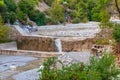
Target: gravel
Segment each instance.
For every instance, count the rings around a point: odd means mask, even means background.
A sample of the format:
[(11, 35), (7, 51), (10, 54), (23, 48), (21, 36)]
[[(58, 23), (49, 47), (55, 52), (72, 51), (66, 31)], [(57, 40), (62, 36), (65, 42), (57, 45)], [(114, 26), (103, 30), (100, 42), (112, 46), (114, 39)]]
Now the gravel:
[(37, 73), (38, 69), (31, 69), (33, 70), (29, 70), (18, 74), (13, 77), (15, 80), (38, 80), (39, 76), (39, 75), (38, 71)]

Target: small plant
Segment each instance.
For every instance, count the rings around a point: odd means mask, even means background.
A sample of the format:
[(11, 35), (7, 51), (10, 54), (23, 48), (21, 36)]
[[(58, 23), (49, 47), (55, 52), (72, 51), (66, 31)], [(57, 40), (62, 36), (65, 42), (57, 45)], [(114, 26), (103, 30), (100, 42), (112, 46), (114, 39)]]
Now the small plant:
[(120, 24), (116, 24), (114, 28), (113, 34), (113, 38), (117, 41), (115, 42), (120, 42)]
[(96, 42), (97, 45), (101, 44), (102, 45), (110, 44), (109, 43), (109, 39), (97, 39)]

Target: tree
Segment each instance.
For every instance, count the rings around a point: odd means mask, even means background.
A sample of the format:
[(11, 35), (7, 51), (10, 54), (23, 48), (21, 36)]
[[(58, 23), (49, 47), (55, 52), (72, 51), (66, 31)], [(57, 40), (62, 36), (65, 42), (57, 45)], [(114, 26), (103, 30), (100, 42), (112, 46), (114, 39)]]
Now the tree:
[(20, 3), (19, 1), (18, 6), (20, 10), (21, 11), (25, 14), (29, 14), (30, 10), (33, 10), (34, 6), (30, 1), (32, 0), (28, 1), (30, 0), (20, 0)]
[(88, 17), (87, 14), (88, 16), (87, 11), (87, 5), (85, 1), (83, 0), (80, 1), (75, 4), (75, 11), (76, 9), (75, 13), (75, 17), (80, 19), (80, 22), (87, 22), (88, 21)]
[(0, 43), (2, 43), (10, 40), (9, 39), (8, 36), (9, 38), (9, 33), (10, 29), (6, 26), (3, 25), (2, 17), (0, 15)]
[(115, 0), (115, 5), (117, 9), (118, 14), (119, 12), (119, 18), (120, 16), (120, 9), (119, 5), (118, 0)]
[(24, 24), (27, 22), (27, 15), (21, 11), (19, 10), (18, 9), (17, 15), (17, 19)]
[(15, 12), (17, 7), (14, 1), (12, 0), (4, 0), (5, 3), (7, 7), (8, 11), (12, 11)]
[(2, 15), (4, 23), (7, 23), (14, 24), (14, 23), (16, 20), (16, 13), (12, 12), (6, 12), (2, 13)]
[(4, 1), (5, 0), (0, 0), (0, 13), (4, 12), (5, 10), (6, 12), (6, 8), (7, 9), (5, 4)]
[(51, 18), (55, 21), (53, 22), (60, 23), (58, 22), (63, 23), (64, 21), (64, 15), (65, 11), (63, 7), (61, 6), (59, 1), (55, 0), (52, 5), (50, 12)]
[(105, 10), (101, 10), (100, 14), (101, 24), (102, 27), (107, 27), (108, 25), (108, 24), (110, 17), (109, 13)]
[(46, 18), (44, 13), (39, 11), (40, 10), (31, 10), (30, 14), (29, 15), (30, 20), (31, 20), (36, 22), (38, 26), (45, 25), (46, 23)]

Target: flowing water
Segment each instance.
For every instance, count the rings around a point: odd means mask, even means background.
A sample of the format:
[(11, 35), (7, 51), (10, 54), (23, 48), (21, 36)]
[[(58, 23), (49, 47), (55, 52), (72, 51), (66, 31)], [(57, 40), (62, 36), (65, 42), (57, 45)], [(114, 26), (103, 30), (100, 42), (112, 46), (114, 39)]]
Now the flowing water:
[(56, 39), (55, 42), (56, 47), (57, 47), (58, 52), (62, 53), (62, 47), (61, 40), (60, 39)]

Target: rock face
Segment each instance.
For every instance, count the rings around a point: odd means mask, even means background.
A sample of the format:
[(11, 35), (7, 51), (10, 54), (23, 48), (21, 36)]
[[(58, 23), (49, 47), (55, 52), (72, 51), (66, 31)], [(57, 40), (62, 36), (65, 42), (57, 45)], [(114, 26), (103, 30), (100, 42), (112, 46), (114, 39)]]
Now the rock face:
[[(26, 50), (30, 50), (43, 51), (47, 51), (52, 52), (56, 51), (57, 53), (57, 48), (55, 44), (55, 38), (51, 38), (41, 37), (25, 36), (18, 38), (17, 41), (17, 48), (19, 49)], [(77, 51), (82, 51), (91, 49), (93, 43), (93, 39), (87, 39), (85, 40), (80, 40), (74, 41), (76, 40), (72, 41), (65, 41), (61, 40), (62, 47), (62, 51), (64, 52)]]

